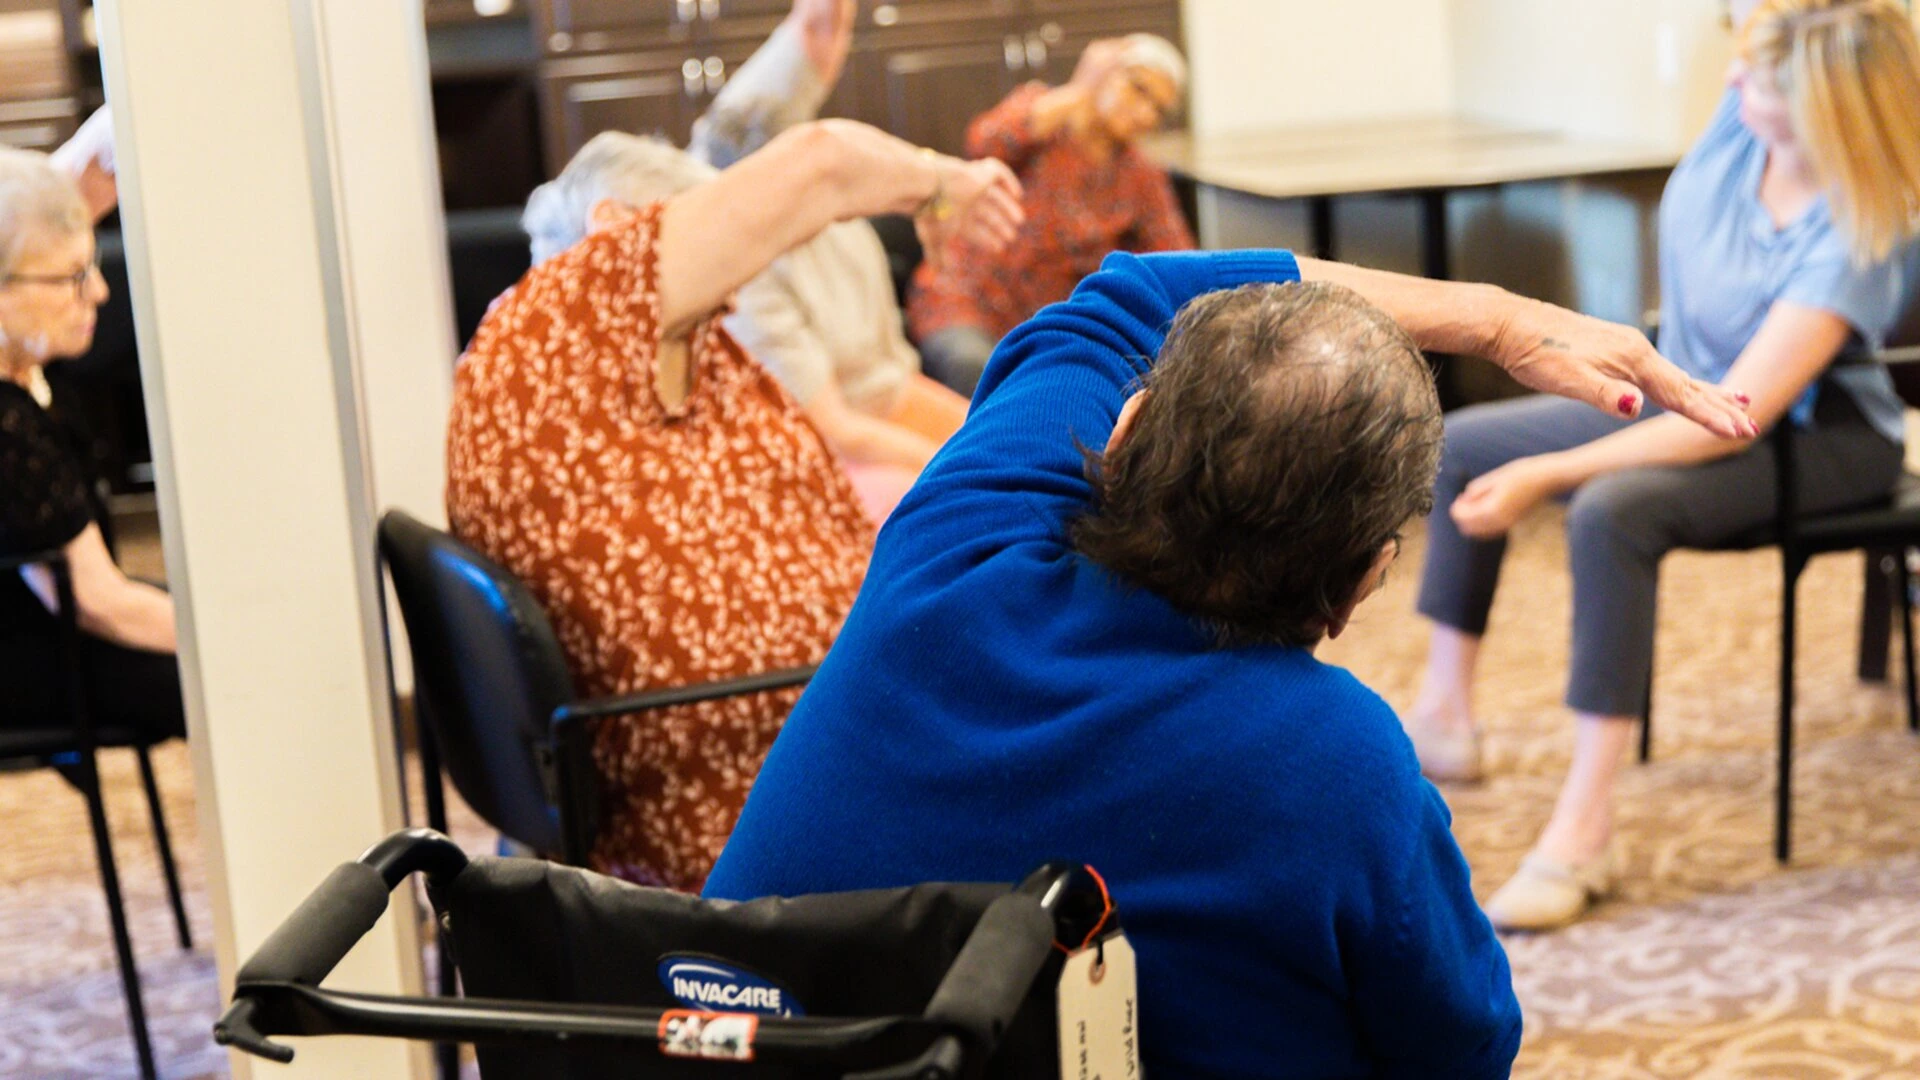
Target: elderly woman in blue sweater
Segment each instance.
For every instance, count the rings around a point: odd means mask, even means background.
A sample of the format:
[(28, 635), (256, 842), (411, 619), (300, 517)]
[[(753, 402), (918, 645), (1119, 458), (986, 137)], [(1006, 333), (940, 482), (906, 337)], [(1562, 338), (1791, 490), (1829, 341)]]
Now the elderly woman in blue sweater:
[(1421, 347), (1490, 356), (1533, 385), (1632, 415), (1648, 397), (1731, 438), (1754, 431), (1732, 396), (1682, 376), (1634, 332), (1482, 286), (1426, 282), (1266, 252), (1111, 256), (1101, 271), (1005, 339), (983, 377), (971, 414), (882, 530), (864, 587), (834, 647), (773, 747), (706, 892), (732, 898), (897, 885), (924, 880), (1012, 880), (1049, 857), (1087, 861), (1104, 875), (1138, 955), (1142, 1053), (1147, 1074), (1165, 1077), (1505, 1077), (1520, 1041), (1521, 1023), (1503, 951), (1474, 900), (1446, 812), (1390, 707), (1346, 672), (1314, 659), (1314, 646), (1340, 633), (1396, 556), (1400, 527), (1430, 504), (1443, 426)]

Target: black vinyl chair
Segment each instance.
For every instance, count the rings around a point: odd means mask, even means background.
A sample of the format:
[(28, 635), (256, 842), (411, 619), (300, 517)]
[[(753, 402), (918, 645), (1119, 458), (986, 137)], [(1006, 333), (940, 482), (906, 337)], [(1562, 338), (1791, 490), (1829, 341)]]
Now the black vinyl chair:
[[(1862, 673), (1874, 670), (1868, 654), (1877, 647), (1883, 659), (1887, 641), (1872, 629), (1885, 626), (1883, 613), (1872, 609), (1889, 601), (1885, 589), (1873, 588), (1876, 573), (1890, 580), (1898, 607), (1904, 655), (1905, 694), (1909, 728), (1920, 733), (1920, 688), (1915, 687), (1916, 659), (1912, 623), (1912, 579), (1906, 559), (1907, 549), (1920, 546), (1920, 477), (1903, 472), (1896, 490), (1882, 501), (1833, 513), (1803, 514), (1798, 510), (1793, 424), (1777, 423), (1766, 438), (1776, 458), (1776, 515), (1772, 522), (1711, 548), (1715, 551), (1744, 551), (1778, 546), (1782, 557), (1782, 613), (1779, 666), (1778, 743), (1774, 847), (1777, 861), (1785, 865), (1791, 858), (1795, 664), (1798, 582), (1811, 559), (1820, 554), (1857, 550), (1868, 551), (1868, 586), (1862, 620)], [(1894, 374), (1894, 384), (1910, 407), (1920, 407), (1920, 307), (1911, 312), (1886, 351), (1862, 351), (1840, 359), (1841, 364), (1886, 364)], [(1650, 679), (1640, 734), (1639, 757), (1643, 764), (1651, 758), (1652, 688)], [(1823, 393), (1845, 392), (1828, 385)]]
[[(467, 857), (450, 840), (427, 829), (398, 833), (333, 872), (240, 969), (231, 1006), (213, 1030), (216, 1041), (271, 1060), (289, 1062), (295, 1053), (269, 1036), (355, 1035), (474, 1042), (486, 1080), (757, 1077), (790, 1080), (970, 1080), (984, 1076), (1029, 1080), (1060, 1077), (1055, 994), (1067, 949), (1105, 942), (1120, 924), (1104, 887), (1085, 867), (1055, 862), (1037, 869), (1019, 885), (934, 885), (731, 903), (631, 885), (587, 871), (527, 859)], [(415, 871), (427, 875), (427, 894), (457, 950), (466, 999), (406, 998), (325, 991), (318, 984), (387, 908), (389, 892)]]
[(589, 701), (579, 700), (551, 623), (522, 583), (503, 567), (453, 537), (395, 509), (382, 516), (379, 549), (391, 577), (408, 638), (415, 679), (414, 695), (431, 828), (446, 829), (439, 775), (442, 766), (467, 804), (503, 835), (543, 855), (583, 866), (593, 846), (598, 816), (590, 757), (593, 725), (600, 719), (802, 685), (811, 678), (814, 668), (775, 671), (741, 678)]
[(0, 760), (34, 760), (46, 762), (69, 756), (76, 762), (66, 773), (87, 801), (91, 828), (140, 1074), (146, 1080), (157, 1076), (137, 967), (131, 943), (96, 761), (99, 748), (133, 748), (138, 761), (180, 947), (190, 951), (193, 945), (169, 837), (149, 752), (153, 742), (146, 734), (132, 730), (96, 727), (87, 704), (86, 680), (81, 665), (80, 633), (72, 578), (64, 553), (56, 550), (0, 558), (0, 573), (14, 573), (35, 565), (46, 567), (53, 579), (59, 608), (57, 625), (61, 691), (69, 724), (54, 728), (0, 726)]

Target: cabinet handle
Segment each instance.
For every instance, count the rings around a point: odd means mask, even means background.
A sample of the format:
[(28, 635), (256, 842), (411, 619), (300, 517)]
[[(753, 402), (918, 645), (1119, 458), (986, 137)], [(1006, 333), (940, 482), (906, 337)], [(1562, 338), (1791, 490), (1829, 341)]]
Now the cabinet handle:
[(719, 18), (721, 13), (721, 7), (720, 0), (699, 0), (699, 7), (702, 20), (713, 21)]
[(1064, 38), (1064, 30), (1058, 22), (1048, 22), (1041, 27), (1039, 31), (1040, 39), (1049, 47), (1059, 45)]
[(1003, 48), (1007, 69), (1011, 72), (1018, 72), (1025, 67), (1027, 58), (1025, 49), (1021, 40), (1018, 36), (1010, 35), (1004, 39)]
[(882, 4), (874, 9), (872, 19), (874, 24), (881, 27), (890, 27), (896, 25), (899, 20), (899, 9), (893, 4)]
[(676, 18), (681, 23), (691, 23), (698, 15), (698, 0), (677, 0), (676, 7)]
[(473, 0), (472, 6), (476, 15), (483, 18), (490, 18), (504, 15), (512, 11), (512, 0)]
[(1040, 70), (1046, 66), (1049, 56), (1047, 45), (1038, 34), (1030, 34), (1027, 38), (1025, 44), (1025, 57), (1027, 65), (1034, 70)]
[(704, 68), (699, 58), (690, 57), (683, 62), (681, 71), (683, 78), (683, 89), (686, 96), (692, 98), (699, 96), (704, 88)]
[(726, 64), (722, 58), (716, 57), (708, 57), (703, 66), (705, 87), (709, 94), (716, 94), (724, 87), (727, 80)]
[(549, 39), (549, 47), (551, 51), (557, 53), (569, 51), (572, 47), (573, 43), (572, 35), (563, 31), (552, 33)]

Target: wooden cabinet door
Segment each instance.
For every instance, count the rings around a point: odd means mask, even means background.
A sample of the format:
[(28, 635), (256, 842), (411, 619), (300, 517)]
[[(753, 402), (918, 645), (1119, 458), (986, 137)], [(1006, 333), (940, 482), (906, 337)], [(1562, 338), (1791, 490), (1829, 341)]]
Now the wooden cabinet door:
[(861, 118), (915, 144), (954, 154), (963, 153), (965, 130), (974, 117), (995, 105), (1030, 76), (1021, 28), (1011, 20), (981, 20), (967, 24), (967, 36), (936, 33), (917, 41), (887, 35), (856, 50), (849, 75), (857, 80)]
[(659, 135), (683, 146), (704, 93), (700, 58), (689, 56), (621, 64), (618, 57), (594, 58), (609, 61), (581, 71), (582, 65), (549, 64), (549, 69), (562, 68), (543, 79), (543, 111), (546, 118), (547, 166), (549, 175), (557, 175), (574, 153), (595, 134), (607, 130)]
[(718, 48), (581, 58), (546, 63), (543, 85), (548, 174), (557, 174), (584, 143), (602, 131), (617, 130), (644, 135), (656, 135), (684, 148), (695, 120), (705, 111), (729, 75), (752, 54), (751, 45), (734, 44)]
[(542, 52), (554, 57), (634, 51), (644, 49), (690, 47), (699, 24), (699, 0), (531, 0), (537, 42)]
[(1089, 11), (1086, 4), (1070, 4), (1063, 0), (1048, 0), (1054, 11), (1041, 10), (1033, 19), (1034, 25), (1029, 32), (1028, 47), (1042, 58), (1040, 77), (1053, 84), (1068, 81), (1085, 47), (1094, 40), (1141, 32), (1150, 33), (1166, 38), (1184, 49), (1177, 7), (1169, 3), (1129, 5)]
[(540, 0), (548, 15), (548, 28), (552, 31), (576, 35), (594, 31), (614, 31), (638, 28), (657, 28), (673, 22), (690, 21), (691, 12), (688, 5), (675, 0)]

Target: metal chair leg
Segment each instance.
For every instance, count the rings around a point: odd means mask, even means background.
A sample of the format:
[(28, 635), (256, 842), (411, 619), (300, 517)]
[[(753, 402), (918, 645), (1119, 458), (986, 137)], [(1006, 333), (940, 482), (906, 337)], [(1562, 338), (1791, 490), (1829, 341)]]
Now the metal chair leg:
[(1791, 799), (1793, 744), (1794, 683), (1797, 604), (1797, 581), (1805, 561), (1783, 553), (1785, 563), (1782, 602), (1779, 707), (1779, 739), (1776, 802), (1775, 854), (1778, 862), (1784, 865), (1791, 860)]
[(1651, 667), (1648, 674), (1646, 691), (1643, 701), (1638, 749), (1638, 759), (1640, 764), (1649, 763), (1651, 756), (1651, 719), (1653, 699), (1653, 675)]
[(1920, 732), (1920, 687), (1916, 687), (1916, 661), (1912, 623), (1913, 615), (1912, 591), (1913, 577), (1907, 562), (1907, 552), (1903, 549), (1894, 555), (1898, 566), (1897, 582), (1904, 661), (1906, 703), (1910, 730)]
[(141, 745), (135, 747), (151, 818), (153, 831), (174, 918), (177, 937), (182, 951), (192, 951), (193, 943), (167, 826), (148, 747)]
[(91, 825), (127, 1007), (129, 1023), (143, 1080), (157, 1080), (158, 1075), (152, 1049), (137, 968), (131, 944), (94, 752), (82, 751), (78, 771), (88, 805)]

